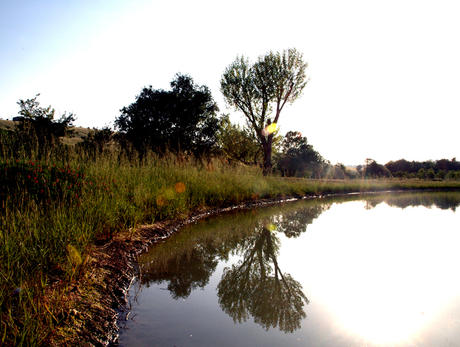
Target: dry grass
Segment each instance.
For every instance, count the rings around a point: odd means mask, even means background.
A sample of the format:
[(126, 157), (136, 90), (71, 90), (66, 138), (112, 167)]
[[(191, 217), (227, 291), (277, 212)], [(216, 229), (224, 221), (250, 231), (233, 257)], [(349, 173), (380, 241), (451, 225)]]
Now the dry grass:
[[(74, 132), (73, 136), (71, 137), (65, 137), (61, 138), (62, 143), (69, 145), (74, 145), (83, 141), (83, 140), (88, 134), (91, 130), (90, 128), (80, 127), (71, 127), (71, 128)], [(0, 129), (10, 130), (14, 130), (15, 126), (15, 122), (11, 121), (13, 120), (8, 120), (0, 119)]]

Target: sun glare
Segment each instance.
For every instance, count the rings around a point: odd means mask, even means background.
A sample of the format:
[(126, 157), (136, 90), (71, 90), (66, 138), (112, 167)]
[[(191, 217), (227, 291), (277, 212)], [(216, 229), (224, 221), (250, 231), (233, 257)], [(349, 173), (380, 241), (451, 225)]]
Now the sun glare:
[(277, 131), (278, 128), (276, 123), (272, 123), (268, 125), (262, 130), (263, 135), (266, 136), (267, 136)]
[[(288, 240), (285, 258), (293, 257), (300, 252), (307, 254), (307, 262), (296, 269), (289, 269), (298, 279), (302, 278), (305, 292), (313, 304), (322, 306), (334, 324), (337, 333), (350, 337), (359, 344), (384, 345), (396, 346), (417, 344), (422, 335), (433, 329), (441, 328), (438, 318), (460, 295), (460, 282), (456, 273), (460, 257), (455, 248), (459, 244), (460, 236), (457, 231), (443, 228), (435, 222), (437, 214), (442, 213), (444, 220), (455, 217), (458, 225), (458, 214), (447, 211), (422, 207), (399, 209), (382, 204), (370, 210), (356, 209), (357, 202), (334, 206), (323, 214), (309, 229), (304, 240), (300, 245)], [(376, 226), (375, 220), (386, 221)], [(334, 214), (326, 218), (321, 218), (327, 214)]]

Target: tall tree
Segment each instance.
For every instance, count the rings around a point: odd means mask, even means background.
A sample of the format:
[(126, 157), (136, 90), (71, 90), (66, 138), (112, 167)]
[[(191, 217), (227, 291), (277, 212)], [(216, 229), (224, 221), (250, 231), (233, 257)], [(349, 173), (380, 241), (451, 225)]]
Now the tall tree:
[(135, 102), (121, 110), (121, 114), (114, 123), (126, 139), (130, 141), (142, 156), (146, 150), (151, 149), (161, 153), (167, 150), (187, 152), (199, 156), (210, 152), (215, 145), (217, 140), (216, 132), (219, 128), (219, 121), (216, 114), (218, 107), (212, 97), (210, 90), (205, 86), (197, 86), (190, 76), (177, 74), (171, 84), (171, 91), (155, 90), (151, 86), (142, 90)]
[(228, 104), (244, 114), (248, 125), (254, 130), (262, 147), (264, 155), (264, 162), (263, 166), (265, 175), (271, 172), (272, 165), (271, 160), (273, 137), (281, 113), (287, 102), (292, 103), (300, 96), (307, 82), (305, 71), (307, 66), (303, 61), (302, 54), (293, 48), (280, 52), (271, 52), (258, 58), (257, 62), (251, 66), (247, 58), (240, 57), (227, 67), (221, 79), (221, 90)]

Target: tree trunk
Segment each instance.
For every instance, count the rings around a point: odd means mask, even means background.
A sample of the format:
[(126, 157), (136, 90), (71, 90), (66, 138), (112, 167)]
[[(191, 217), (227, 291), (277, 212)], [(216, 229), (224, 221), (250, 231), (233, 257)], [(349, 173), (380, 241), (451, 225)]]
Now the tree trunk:
[(265, 176), (271, 173), (272, 171), (271, 155), (272, 151), (272, 135), (269, 135), (263, 143), (264, 158), (263, 167), (263, 175)]

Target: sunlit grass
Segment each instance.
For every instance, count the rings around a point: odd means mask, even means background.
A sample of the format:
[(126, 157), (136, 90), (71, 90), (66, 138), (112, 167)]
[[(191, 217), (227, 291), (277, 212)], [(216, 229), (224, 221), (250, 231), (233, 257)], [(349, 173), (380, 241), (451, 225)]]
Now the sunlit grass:
[[(331, 180), (327, 181), (270, 177), (264, 177), (258, 168), (242, 166), (229, 166), (218, 160), (203, 163), (171, 156), (161, 159), (153, 155), (148, 155), (140, 165), (114, 153), (109, 153), (88, 161), (83, 155), (68, 155), (62, 161), (50, 158), (42, 161), (11, 158), (0, 160), (0, 177), (3, 188), (0, 194), (0, 308), (0, 344), (43, 344), (48, 335), (68, 314), (65, 303), (60, 301), (60, 292), (55, 292), (50, 298), (49, 289), (52, 282), (62, 280), (64, 284), (76, 279), (85, 268), (85, 259), (92, 244), (106, 242), (117, 232), (143, 224), (183, 216), (209, 208), (223, 207), (260, 199), (296, 196), (404, 189), (460, 189), (460, 182), (442, 182), (411, 180)], [(65, 292), (66, 288), (63, 284), (61, 290)]]

